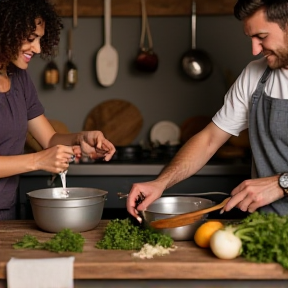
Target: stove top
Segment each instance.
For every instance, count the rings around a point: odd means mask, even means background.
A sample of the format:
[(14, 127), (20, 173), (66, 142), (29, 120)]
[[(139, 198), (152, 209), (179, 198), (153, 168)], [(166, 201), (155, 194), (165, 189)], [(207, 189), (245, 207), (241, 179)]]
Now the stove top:
[[(129, 146), (125, 147), (116, 147), (116, 152), (113, 156), (111, 160), (107, 162), (100, 159), (95, 160), (88, 157), (82, 157), (78, 164), (134, 164), (146, 164), (165, 165), (169, 163), (173, 158), (176, 154), (180, 148), (180, 146), (175, 147), (169, 146), (164, 147), (160, 147), (150, 150), (145, 150), (138, 146)], [(207, 164), (214, 165), (221, 165), (225, 164), (229, 165), (234, 164), (251, 164), (251, 157), (248, 156), (244, 158), (239, 157), (227, 158), (220, 158), (214, 155), (208, 162)]]
[[(82, 161), (81, 159), (79, 163), (75, 163), (73, 164), (84, 165), (99, 164), (103, 165), (107, 165), (111, 164), (116, 165), (130, 164), (141, 165), (165, 165), (169, 163), (172, 159), (172, 157), (168, 157), (164, 159), (157, 158), (153, 158), (133, 159), (112, 159), (108, 162), (101, 159), (93, 160), (91, 159)], [(241, 158), (225, 159), (221, 159), (214, 157), (216, 158), (211, 158), (207, 163), (206, 165), (250, 165), (251, 163), (251, 159), (247, 158)]]

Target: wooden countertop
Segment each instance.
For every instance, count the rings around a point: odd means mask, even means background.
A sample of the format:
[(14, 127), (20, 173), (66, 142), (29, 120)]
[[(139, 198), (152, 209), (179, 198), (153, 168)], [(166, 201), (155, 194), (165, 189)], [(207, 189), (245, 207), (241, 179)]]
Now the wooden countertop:
[(83, 253), (62, 253), (60, 254), (47, 251), (37, 250), (15, 250), (11, 245), (20, 239), (27, 233), (35, 236), (41, 241), (45, 241), (51, 238), (53, 234), (40, 231), (33, 220), (16, 220), (14, 221), (0, 221), (0, 279), (6, 279), (6, 265), (11, 257), (20, 258), (46, 258), (75, 256), (74, 269), (74, 279), (235, 279), (248, 279), (252, 280), (271, 279), (288, 279), (288, 270), (286, 270), (280, 265), (275, 263), (263, 264), (251, 263), (240, 257), (233, 260), (221, 260), (215, 257), (209, 249), (203, 249), (196, 247), (193, 241), (189, 241), (175, 242), (179, 249), (163, 257), (157, 256), (152, 259), (147, 259), (143, 260), (130, 256), (135, 251), (101, 250), (94, 248), (96, 242), (102, 238), (104, 229), (109, 220), (102, 220), (98, 226), (93, 230), (81, 233), (86, 240)]

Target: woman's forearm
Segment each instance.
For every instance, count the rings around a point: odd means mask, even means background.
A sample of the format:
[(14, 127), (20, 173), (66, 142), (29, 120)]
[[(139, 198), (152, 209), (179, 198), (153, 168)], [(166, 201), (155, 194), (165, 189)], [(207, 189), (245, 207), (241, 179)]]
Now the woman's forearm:
[(81, 132), (79, 133), (73, 133), (65, 134), (55, 133), (50, 140), (47, 148), (52, 147), (59, 144), (65, 145), (69, 146), (78, 145), (80, 144)]
[(28, 172), (35, 171), (35, 168), (34, 153), (29, 154), (20, 155), (12, 156), (0, 156), (0, 178), (2, 178)]

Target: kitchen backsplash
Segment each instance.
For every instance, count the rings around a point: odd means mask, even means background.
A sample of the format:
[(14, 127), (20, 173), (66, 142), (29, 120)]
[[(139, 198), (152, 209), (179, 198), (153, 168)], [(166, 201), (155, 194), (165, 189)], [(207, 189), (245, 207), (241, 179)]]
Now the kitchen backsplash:
[(57, 119), (65, 123), (72, 132), (82, 130), (86, 117), (92, 108), (106, 100), (119, 99), (129, 101), (139, 109), (143, 118), (143, 127), (133, 143), (137, 143), (142, 140), (149, 140), (149, 131), (154, 124), (162, 120), (170, 120), (180, 126), (189, 117), (199, 115), (213, 116), (223, 103), (223, 98), (231, 82), (253, 58), (251, 54), (251, 44), (242, 31), (242, 24), (232, 16), (197, 16), (197, 32), (196, 47), (208, 52), (213, 62), (214, 68), (212, 75), (205, 81), (193, 81), (183, 74), (180, 63), (181, 55), (191, 48), (191, 17), (150, 17), (149, 20), (155, 52), (159, 58), (159, 65), (157, 71), (153, 73), (138, 72), (135, 68), (134, 63), (139, 50), (139, 46), (141, 30), (141, 18), (135, 17), (112, 17), (112, 44), (116, 49), (119, 56), (119, 68), (116, 80), (113, 85), (106, 87), (101, 86), (97, 81), (96, 72), (96, 54), (104, 43), (103, 31), (104, 27), (103, 18), (78, 18), (78, 27), (73, 29), (73, 40), (72, 44), (73, 60), (78, 69), (78, 81), (73, 90), (65, 90), (63, 82), (64, 68), (67, 58), (67, 34), (72, 25), (72, 18), (63, 18), (64, 26), (61, 36), (61, 44), (59, 50), (59, 54), (55, 60), (60, 72), (60, 83), (52, 90), (44, 89), (43, 84), (43, 73), (47, 63), (38, 57), (29, 63), (29, 71), (38, 91), (40, 100), (45, 108), (46, 116), (51, 119)]

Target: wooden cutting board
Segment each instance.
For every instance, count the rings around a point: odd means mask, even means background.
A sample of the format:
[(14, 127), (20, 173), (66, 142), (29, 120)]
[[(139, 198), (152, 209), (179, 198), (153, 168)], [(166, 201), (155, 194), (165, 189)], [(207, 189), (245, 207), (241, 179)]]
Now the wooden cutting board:
[(138, 108), (131, 103), (127, 101), (118, 99), (111, 99), (103, 102), (93, 108), (89, 113), (85, 120), (83, 129), (86, 131), (91, 130), (98, 130), (102, 131), (106, 138), (110, 141), (116, 146), (125, 146), (131, 144), (137, 136), (141, 130), (143, 123), (143, 119), (141, 114)]
[(187, 119), (182, 123), (180, 127), (181, 133), (181, 142), (184, 144), (186, 142), (193, 136), (199, 132), (207, 126), (211, 121), (211, 117), (207, 116), (203, 116), (201, 115), (199, 116), (191, 117)]
[[(258, 280), (262, 280), (258, 287), (263, 287), (264, 280), (268, 281), (272, 279), (285, 280), (287, 284), (288, 276), (288, 270), (276, 263), (259, 263), (249, 262), (241, 257), (231, 260), (222, 260), (213, 255), (210, 249), (198, 248), (193, 241), (176, 241), (175, 244), (178, 248), (173, 252), (168, 255), (162, 256), (156, 256), (152, 259), (141, 259), (132, 257), (133, 250), (100, 250), (95, 248), (95, 243), (103, 238), (104, 230), (108, 223), (108, 220), (101, 220), (98, 226), (93, 230), (81, 233), (85, 239), (84, 249), (82, 253), (73, 253), (69, 252), (57, 253), (41, 250), (15, 249), (11, 246), (26, 234), (34, 236), (41, 242), (48, 241), (55, 234), (40, 231), (33, 220), (8, 220), (6, 221), (0, 221), (0, 279), (6, 279), (6, 266), (11, 257), (26, 259), (38, 259), (74, 256), (74, 279), (85, 279), (118, 280), (123, 279), (127, 280), (152, 279), (171, 279), (188, 279), (193, 280), (208, 279), (210, 280), (231, 279), (238, 282), (230, 284), (230, 287), (239, 287), (240, 281), (250, 279), (254, 281)], [(278, 284), (265, 285), (265, 287), (280, 287), (282, 282), (282, 287), (286, 287), (283, 281)], [(212, 287), (229, 287), (225, 283), (221, 286), (221, 284)], [(189, 287), (197, 287), (192, 282)], [(120, 284), (113, 287), (126, 287)], [(245, 287), (256, 287), (249, 284)], [(99, 287), (97, 284), (92, 287)], [(162, 287), (167, 287), (164, 283)]]

